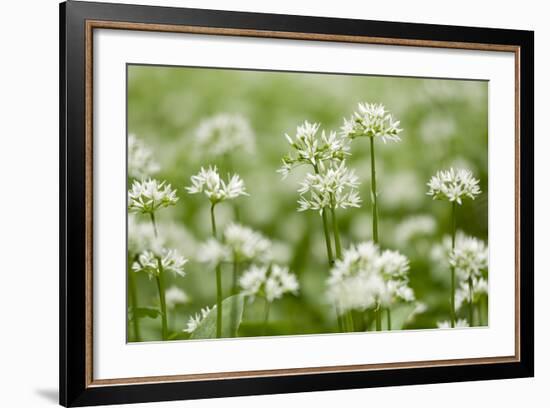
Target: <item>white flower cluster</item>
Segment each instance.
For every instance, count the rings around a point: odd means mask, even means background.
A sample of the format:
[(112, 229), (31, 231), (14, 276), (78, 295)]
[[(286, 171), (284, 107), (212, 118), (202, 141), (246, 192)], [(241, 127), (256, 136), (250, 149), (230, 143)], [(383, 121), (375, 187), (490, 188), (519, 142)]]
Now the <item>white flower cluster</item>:
[(139, 139), (133, 134), (128, 134), (128, 176), (137, 179), (141, 179), (149, 177), (158, 172), (160, 168), (157, 162), (154, 161), (151, 150)]
[(202, 121), (196, 131), (195, 135), (195, 139), (200, 152), (206, 156), (215, 157), (219, 157), (231, 152), (243, 150), (250, 153), (254, 152), (255, 146), (255, 137), (252, 129), (247, 119), (240, 115), (236, 114), (232, 114), (222, 113)]
[(350, 119), (345, 119), (344, 124), (341, 130), (343, 135), (351, 139), (358, 137), (383, 138), (384, 144), (387, 140), (396, 142), (401, 140), (399, 134), (402, 130), (399, 126), (401, 121), (396, 121), (393, 117), (385, 108), (382, 104), (358, 103), (358, 111), (355, 112)]
[(459, 279), (464, 280), (471, 278), (477, 278), (481, 277), (483, 272), (488, 268), (488, 249), (483, 241), (473, 237), (468, 237), (458, 242), (454, 250), (450, 253), (449, 262), (454, 267)]
[(435, 220), (432, 216), (426, 215), (417, 215), (405, 219), (405, 220), (396, 226), (394, 233), (395, 240), (399, 247), (403, 247), (407, 246), (412, 241), (418, 238), (432, 236), (436, 231), (437, 224)]
[(207, 305), (206, 307), (201, 309), (200, 312), (190, 317), (187, 323), (187, 327), (182, 331), (189, 333), (193, 333), (202, 322), (211, 312), (211, 311), (215, 309), (215, 305), (213, 308), (209, 308)]
[(185, 276), (184, 266), (188, 260), (173, 249), (167, 249), (163, 248), (158, 254), (150, 250), (146, 250), (142, 252), (132, 266), (132, 270), (135, 272), (143, 272), (147, 273), (150, 279), (159, 275), (162, 267), (162, 272), (171, 272), (178, 276), (183, 277)]
[(197, 259), (201, 262), (209, 263), (216, 265), (222, 262), (248, 262), (252, 261), (261, 262), (267, 262), (271, 260), (271, 249), (272, 243), (260, 233), (248, 227), (235, 223), (231, 223), (224, 229), (222, 241), (212, 238), (208, 240), (200, 246), (197, 252)]
[(429, 188), (427, 195), (432, 196), (434, 200), (447, 200), (451, 202), (455, 202), (461, 205), (464, 198), (468, 197), (473, 200), (478, 195), (482, 193), (479, 187), (479, 180), (475, 179), (472, 174), (471, 171), (464, 169), (455, 170), (453, 167), (448, 170), (438, 171), (435, 176), (433, 176), (427, 184)]
[(305, 122), (297, 128), (295, 138), (290, 137), (287, 133), (285, 136), (289, 144), (292, 148), (293, 152), (284, 156), (282, 160), (284, 165), (277, 171), (285, 178), (293, 168), (303, 164), (309, 164), (317, 168), (323, 161), (342, 160), (349, 154), (349, 141), (333, 132), (326, 133), (324, 130), (319, 135), (318, 131), (321, 124)]
[(272, 302), (287, 293), (297, 294), (299, 290), (299, 284), (294, 274), (290, 273), (288, 268), (274, 264), (270, 266), (263, 266), (253, 265), (243, 273), (239, 281), (243, 294), (252, 298), (259, 295), (265, 297), (268, 302)]
[(173, 309), (176, 305), (185, 303), (189, 302), (189, 296), (181, 289), (176, 286), (172, 286), (166, 290), (165, 295), (166, 303), (168, 308)]
[(175, 205), (178, 200), (176, 193), (177, 190), (172, 190), (171, 185), (166, 183), (165, 181), (160, 182), (154, 178), (140, 181), (135, 180), (132, 185), (132, 187), (128, 192), (128, 210), (131, 212), (145, 214), (151, 214), (159, 209)]
[(232, 176), (228, 176), (228, 180), (224, 181), (220, 176), (215, 166), (207, 169), (201, 168), (198, 174), (191, 176), (192, 185), (186, 188), (189, 194), (193, 194), (204, 193), (213, 205), (223, 201), (236, 198), (242, 195), (248, 195), (245, 190), (244, 182), (236, 173)]
[(345, 251), (341, 260), (337, 260), (331, 271), (327, 283), (328, 287), (327, 296), (330, 302), (335, 305), (340, 314), (350, 310), (365, 310), (371, 307), (380, 306), (387, 307), (398, 301), (412, 302), (415, 298), (413, 291), (408, 285), (409, 260), (399, 252), (389, 250), (381, 251), (377, 245), (369, 241), (351, 247)]
[(298, 211), (313, 210), (320, 211), (327, 207), (335, 209), (340, 208), (345, 209), (351, 207), (360, 207), (361, 200), (358, 193), (357, 188), (360, 184), (358, 178), (353, 170), (348, 169), (345, 165), (345, 161), (342, 161), (337, 165), (332, 164), (318, 174), (309, 173), (302, 182), (298, 191), (300, 197), (298, 202), (299, 206)]

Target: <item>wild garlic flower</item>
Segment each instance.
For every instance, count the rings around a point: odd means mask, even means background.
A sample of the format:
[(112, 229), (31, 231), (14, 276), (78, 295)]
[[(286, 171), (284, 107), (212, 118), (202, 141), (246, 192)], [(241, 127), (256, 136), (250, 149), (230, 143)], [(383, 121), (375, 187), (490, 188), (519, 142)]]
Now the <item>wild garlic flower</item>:
[(471, 299), (470, 296), (470, 290), (469, 285), (467, 281), (462, 281), (457, 289), (455, 293), (455, 308), (456, 310), (460, 309), (463, 304), (471, 302), (477, 302), (481, 296), (488, 294), (488, 282), (483, 278), (473, 278), (472, 281), (472, 288)]
[(478, 195), (482, 193), (479, 187), (479, 180), (475, 179), (472, 174), (471, 171), (463, 169), (456, 170), (453, 168), (448, 169), (450, 170), (438, 171), (430, 180), (427, 184), (429, 188), (427, 195), (432, 196), (434, 200), (447, 200), (451, 202), (455, 202), (461, 205), (464, 198), (468, 197), (473, 200)]
[(234, 223), (230, 223), (225, 229), (223, 235), (225, 244), (237, 262), (244, 262), (253, 260), (263, 262), (268, 261), (270, 257), (271, 241), (263, 236), (262, 234), (242, 225)]
[(223, 262), (229, 261), (231, 256), (229, 248), (218, 240), (213, 238), (211, 238), (199, 246), (196, 255), (199, 262), (208, 263), (215, 266)]
[(300, 197), (298, 201), (299, 206), (298, 211), (314, 210), (320, 212), (325, 208), (340, 208), (344, 209), (352, 207), (360, 207), (361, 200), (358, 193), (357, 188), (360, 183), (354, 171), (347, 168), (343, 160), (338, 165), (330, 165), (327, 169), (323, 168), (319, 174), (308, 173), (305, 179), (301, 184), (298, 190)]
[(408, 277), (409, 263), (408, 259), (396, 251), (381, 251), (377, 245), (370, 241), (351, 247), (345, 251), (341, 260), (337, 260), (330, 273), (330, 277), (327, 281), (327, 296), (330, 302), (336, 306), (337, 310), (341, 313), (351, 310), (364, 310), (379, 305), (387, 307), (397, 301), (411, 302), (415, 300), (414, 292), (408, 285)]
[[(455, 328), (465, 328), (469, 327), (469, 323), (464, 319), (458, 319), (455, 323)], [(449, 321), (441, 321), (437, 322), (437, 328), (443, 329), (447, 329), (451, 328), (451, 322)]]
[(241, 115), (222, 113), (209, 118), (201, 122), (195, 133), (195, 139), (198, 148), (203, 155), (211, 157), (219, 157), (235, 151), (245, 151), (249, 153), (253, 152), (255, 148), (255, 138), (254, 133), (247, 119)]
[(450, 253), (449, 262), (454, 268), (459, 278), (465, 280), (469, 278), (476, 278), (481, 276), (483, 271), (487, 270), (488, 266), (488, 249), (483, 241), (473, 237), (468, 237), (457, 244), (454, 250)]
[(178, 200), (176, 193), (177, 190), (172, 190), (171, 185), (166, 183), (165, 181), (160, 182), (154, 178), (140, 181), (135, 180), (132, 185), (132, 187), (128, 192), (128, 210), (131, 212), (145, 214), (151, 214), (160, 209), (175, 205)]
[(393, 117), (385, 108), (382, 104), (358, 103), (358, 111), (355, 112), (350, 119), (344, 119), (344, 124), (341, 129), (342, 135), (348, 138), (353, 139), (357, 137), (361, 137), (382, 138), (385, 144), (387, 140), (397, 142), (401, 140), (399, 134), (402, 130), (399, 126), (401, 121), (396, 121)]
[(202, 322), (211, 312), (211, 311), (215, 309), (215, 305), (213, 308), (209, 308), (208, 306), (206, 307), (201, 309), (199, 313), (197, 313), (193, 316), (190, 317), (187, 323), (187, 327), (182, 331), (189, 333), (193, 333)]
[(128, 176), (140, 180), (153, 175), (158, 172), (160, 168), (157, 162), (154, 161), (151, 150), (139, 139), (133, 134), (128, 134)]
[(279, 265), (263, 266), (253, 265), (244, 272), (239, 281), (243, 294), (252, 298), (258, 295), (263, 295), (268, 302), (272, 302), (287, 293), (297, 294), (299, 290), (299, 284), (294, 274), (290, 273), (288, 268)]
[(177, 276), (184, 277), (185, 275), (184, 266), (188, 261), (185, 257), (181, 256), (175, 249), (162, 249), (161, 253), (156, 255), (153, 251), (147, 250), (143, 252), (139, 255), (137, 261), (133, 262), (132, 269), (135, 272), (143, 272), (147, 273), (150, 279), (157, 277), (160, 273), (161, 267), (164, 272), (170, 272)]
[(186, 188), (189, 194), (193, 194), (204, 193), (213, 205), (223, 201), (236, 198), (242, 195), (248, 195), (245, 190), (244, 182), (239, 175), (235, 174), (231, 176), (228, 175), (228, 180), (224, 181), (220, 176), (215, 166), (207, 169), (201, 168), (198, 174), (191, 176), (192, 185)]
[(165, 295), (166, 304), (168, 308), (173, 309), (176, 305), (185, 303), (189, 302), (189, 296), (181, 289), (176, 286), (172, 286), (166, 290)]
[(436, 220), (432, 216), (426, 215), (415, 215), (407, 218), (395, 227), (394, 235), (394, 241), (401, 247), (407, 247), (412, 242), (419, 239), (431, 236), (436, 232), (437, 226)]
[(320, 123), (310, 123), (306, 121), (303, 124), (297, 127), (296, 134), (294, 138), (285, 133), (285, 136), (293, 151), (282, 158), (283, 166), (277, 171), (285, 178), (293, 168), (305, 164), (309, 164), (317, 168), (323, 161), (342, 160), (349, 154), (349, 141), (334, 132), (327, 133), (323, 131), (319, 134)]

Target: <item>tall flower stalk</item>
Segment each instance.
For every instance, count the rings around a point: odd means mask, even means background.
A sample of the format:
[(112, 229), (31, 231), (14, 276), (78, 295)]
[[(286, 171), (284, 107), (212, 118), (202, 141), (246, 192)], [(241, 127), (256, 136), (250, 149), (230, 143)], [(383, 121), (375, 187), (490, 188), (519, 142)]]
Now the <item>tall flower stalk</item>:
[(161, 251), (156, 253), (150, 250), (146, 250), (142, 252), (132, 266), (133, 272), (143, 272), (147, 273), (150, 279), (155, 279), (157, 286), (159, 297), (160, 309), (162, 328), (162, 340), (168, 340), (168, 320), (166, 302), (166, 292), (165, 273), (170, 272), (177, 276), (185, 277), (184, 265), (187, 263), (187, 259), (179, 254), (176, 250), (163, 248)]
[[(217, 240), (217, 230), (215, 214), (215, 209), (216, 205), (224, 201), (237, 198), (242, 195), (248, 195), (245, 190), (245, 186), (243, 180), (237, 175), (228, 175), (227, 182), (220, 177), (216, 167), (210, 167), (207, 169), (201, 168), (199, 174), (191, 176), (191, 186), (185, 188), (189, 194), (197, 194), (202, 193), (210, 200), (210, 214), (212, 233), (213, 238)], [(221, 339), (223, 311), (222, 308), (223, 292), (221, 270), (221, 260), (217, 260), (215, 268), (216, 280), (216, 337)]]
[[(336, 259), (341, 256), (341, 245), (336, 213), (337, 208), (359, 207), (360, 200), (356, 190), (358, 182), (353, 173), (346, 168), (344, 162), (345, 157), (349, 155), (349, 144), (347, 140), (333, 132), (319, 131), (320, 124), (305, 121), (302, 125), (298, 126), (294, 137), (284, 134), (292, 150), (282, 158), (283, 166), (277, 171), (285, 178), (294, 168), (304, 165), (310, 166), (313, 172), (308, 174), (298, 191), (300, 195), (298, 211), (313, 210), (319, 211), (321, 215), (327, 255), (329, 266), (333, 265)], [(335, 177), (354, 179), (352, 184), (335, 185)], [(332, 229), (329, 224), (329, 214), (331, 219)], [(334, 241), (334, 249), (332, 242), (331, 229)]]
[[(382, 104), (358, 103), (358, 110), (354, 113), (350, 119), (344, 119), (344, 124), (341, 130), (344, 137), (348, 138), (352, 140), (359, 137), (368, 137), (370, 142), (371, 184), (370, 192), (372, 212), (372, 239), (375, 244), (379, 244), (379, 220), (378, 197), (376, 167), (375, 140), (380, 137), (385, 144), (387, 140), (397, 142), (401, 140), (398, 134), (403, 131), (399, 126), (400, 122), (395, 120)], [(377, 330), (381, 330), (381, 323), (383, 311), (379, 303), (375, 307), (376, 324)], [(391, 329), (391, 311), (388, 307), (387, 314), (388, 328)]]
[[(455, 303), (456, 281), (456, 275), (455, 273), (456, 265), (452, 260), (455, 250), (456, 244), (457, 206), (462, 205), (463, 199), (468, 198), (474, 200), (481, 192), (479, 185), (479, 180), (475, 179), (469, 170), (462, 169), (456, 170), (450, 167), (450, 169), (437, 172), (430, 180), (427, 184), (429, 189), (427, 195), (431, 196), (435, 200), (443, 200), (451, 203), (451, 257), (450, 264), (451, 280), (450, 284), (451, 288), (450, 299), (450, 324), (453, 329), (456, 323), (456, 307)], [(470, 325), (472, 325), (472, 313), (470, 313)]]

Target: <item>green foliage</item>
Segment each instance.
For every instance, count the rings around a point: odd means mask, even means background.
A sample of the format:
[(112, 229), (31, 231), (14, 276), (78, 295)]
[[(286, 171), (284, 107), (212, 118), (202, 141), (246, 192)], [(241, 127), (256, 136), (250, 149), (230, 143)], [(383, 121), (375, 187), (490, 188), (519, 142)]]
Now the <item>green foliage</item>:
[[(222, 319), (222, 337), (233, 337), (237, 332), (242, 319), (243, 311), (243, 296), (239, 295), (227, 297), (222, 303), (222, 308), (223, 312)], [(189, 339), (209, 339), (216, 338), (216, 308), (213, 308), (206, 318), (204, 319), (191, 335)]]

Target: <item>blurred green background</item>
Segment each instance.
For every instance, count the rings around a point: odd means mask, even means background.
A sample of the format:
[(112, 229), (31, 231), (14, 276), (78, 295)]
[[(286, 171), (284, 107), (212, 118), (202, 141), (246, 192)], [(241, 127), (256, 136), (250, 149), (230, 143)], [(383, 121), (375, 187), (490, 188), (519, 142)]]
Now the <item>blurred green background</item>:
[[(167, 180), (177, 191), (178, 205), (157, 213), (160, 234), (166, 235), (171, 244), (189, 259), (184, 279), (168, 276), (170, 286), (177, 286), (186, 293), (187, 299), (169, 310), (169, 323), (173, 339), (186, 338), (182, 331), (190, 315), (216, 303), (214, 269), (196, 261), (195, 252), (198, 244), (210, 237), (209, 206), (203, 196), (187, 194), (184, 187), (190, 185), (190, 176), (197, 173), (201, 166), (217, 165), (221, 173), (236, 172), (244, 179), (249, 196), (237, 199), (239, 221), (261, 232), (275, 242), (279, 252), (300, 281), (299, 296), (288, 295), (272, 304), (268, 334), (333, 333), (337, 328), (333, 308), (325, 300), (325, 282), (328, 275), (321, 218), (316, 211), (297, 213), (297, 187), (306, 170), (296, 172), (283, 181), (277, 172), (283, 155), (290, 150), (283, 133), (294, 135), (296, 127), (304, 121), (321, 122), (321, 129), (338, 131), (344, 119), (356, 110), (358, 102), (382, 103), (402, 124), (401, 142), (385, 144), (377, 140), (377, 180), (379, 192), (380, 243), (383, 248), (398, 249), (411, 260), (410, 284), (425, 310), (406, 322), (405, 328), (435, 328), (437, 321), (448, 319), (449, 270), (434, 257), (435, 248), (450, 231), (451, 205), (428, 198), (426, 183), (436, 171), (451, 166), (469, 168), (480, 181), (482, 193), (475, 201), (467, 200), (458, 212), (458, 229), (487, 242), (488, 83), (483, 81), (472, 81), (274, 72), (129, 65), (128, 70), (128, 129), (151, 148), (161, 169), (155, 178)], [(196, 147), (195, 132), (202, 121), (219, 113), (236, 113), (248, 119), (255, 135), (255, 144), (250, 152), (241, 149), (222, 159), (211, 158)], [(343, 247), (371, 238), (370, 171), (368, 140), (359, 139), (352, 143), (352, 156), (347, 162), (360, 178), (361, 208), (338, 211)], [(256, 329), (263, 316), (263, 301), (246, 305), (239, 336), (257, 335)], [(145, 274), (136, 274), (139, 306), (158, 305), (156, 286)], [(158, 319), (142, 318), (141, 340), (157, 340), (161, 337)], [(216, 207), (219, 230), (236, 218), (231, 203), (222, 203)], [(224, 273), (224, 288), (230, 288), (230, 270)], [(135, 340), (129, 330), (129, 341)]]

